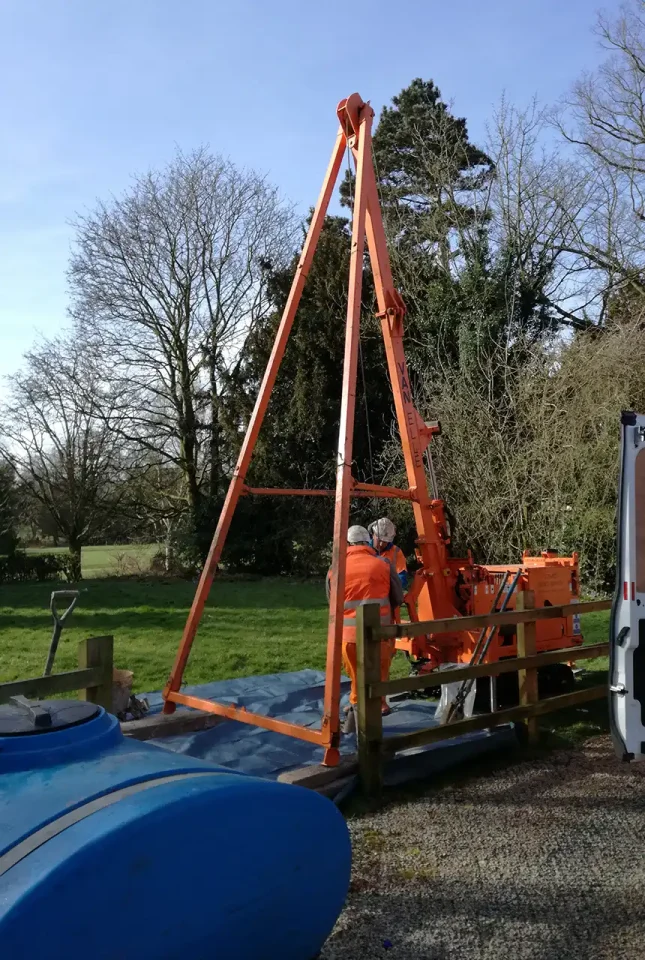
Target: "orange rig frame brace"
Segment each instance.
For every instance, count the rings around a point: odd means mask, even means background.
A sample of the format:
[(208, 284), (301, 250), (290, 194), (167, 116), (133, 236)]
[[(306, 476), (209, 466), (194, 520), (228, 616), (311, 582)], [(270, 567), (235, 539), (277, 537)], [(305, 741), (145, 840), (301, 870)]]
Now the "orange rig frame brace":
[[(324, 764), (333, 765), (339, 762), (341, 658), (346, 557), (346, 533), (349, 521), (350, 497), (402, 498), (412, 501), (418, 535), (417, 550), (432, 617), (442, 618), (459, 616), (446, 585), (447, 541), (443, 501), (431, 498), (422, 457), (439, 425), (424, 422), (413, 404), (402, 340), (405, 306), (393, 282), (372, 158), (372, 108), (355, 93), (338, 104), (339, 131), (264, 376), (167, 685), (163, 692), (165, 713), (172, 713), (178, 703), (312, 742), (324, 747)], [(239, 497), (247, 495), (334, 495), (335, 504), (324, 704), (321, 728), (316, 730), (179, 692), (182, 678)], [(335, 490), (247, 488), (245, 478), (287, 342), (346, 149), (353, 153), (356, 169), (342, 391)], [(351, 472), (352, 461), (364, 248), (367, 239), (390, 378), (409, 485), (408, 490), (355, 482)]]

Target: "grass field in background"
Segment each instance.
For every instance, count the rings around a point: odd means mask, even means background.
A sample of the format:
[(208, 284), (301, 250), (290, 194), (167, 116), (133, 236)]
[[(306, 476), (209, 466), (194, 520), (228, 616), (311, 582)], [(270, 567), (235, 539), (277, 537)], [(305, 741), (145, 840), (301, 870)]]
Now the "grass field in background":
[[(277, 580), (214, 582), (185, 677), (189, 683), (260, 674), (324, 667), (327, 607), (323, 582), (301, 582)], [(135, 690), (157, 689), (166, 681), (195, 591), (195, 583), (185, 581), (93, 579), (82, 582), (80, 601), (63, 633), (56, 660), (56, 671), (75, 668), (77, 643), (86, 636), (112, 634), (115, 639), (115, 665), (135, 671)], [(0, 586), (0, 681), (35, 675), (42, 670), (51, 634), (51, 618), (48, 608), (50, 592), (58, 586), (54, 583), (26, 583)]]
[[(325, 661), (327, 606), (323, 582), (300, 582), (283, 579), (267, 579), (255, 581), (215, 581), (184, 678), (191, 683), (312, 668), (324, 669)], [(113, 634), (115, 639), (115, 666), (134, 670), (135, 691), (159, 690), (167, 678), (196, 588), (194, 582), (157, 580), (113, 580), (105, 578), (82, 581), (80, 601), (62, 635), (54, 671), (75, 668), (78, 641), (92, 635)], [(54, 583), (24, 584), (0, 586), (0, 682), (38, 675), (43, 669), (51, 633), (51, 618), (47, 607)], [(542, 718), (541, 724), (573, 742), (606, 729), (606, 702), (602, 701)], [(581, 617), (586, 643), (607, 640), (609, 613), (599, 612)], [(587, 662), (581, 683), (590, 684), (606, 681), (607, 658)], [(393, 662), (392, 676), (405, 676), (408, 671), (407, 660), (399, 653)]]
[[(140, 573), (145, 574), (149, 569), (151, 559), (161, 548), (160, 544), (128, 544), (124, 545), (100, 545), (83, 547), (81, 557), (83, 578), (93, 578), (136, 574)], [(27, 548), (26, 552), (31, 554), (48, 553), (67, 553), (67, 547), (43, 547), (41, 548)]]

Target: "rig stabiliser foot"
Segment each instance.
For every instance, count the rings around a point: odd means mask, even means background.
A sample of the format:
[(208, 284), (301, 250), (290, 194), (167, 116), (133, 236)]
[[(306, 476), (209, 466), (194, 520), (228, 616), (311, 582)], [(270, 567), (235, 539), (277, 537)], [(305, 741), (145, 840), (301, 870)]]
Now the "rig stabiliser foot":
[(163, 705), (162, 712), (165, 715), (169, 715), (173, 714), (176, 710), (176, 705), (173, 701), (165, 700)]
[(340, 753), (337, 747), (327, 747), (325, 751), (323, 759), (323, 765), (333, 767), (338, 765), (340, 760)]

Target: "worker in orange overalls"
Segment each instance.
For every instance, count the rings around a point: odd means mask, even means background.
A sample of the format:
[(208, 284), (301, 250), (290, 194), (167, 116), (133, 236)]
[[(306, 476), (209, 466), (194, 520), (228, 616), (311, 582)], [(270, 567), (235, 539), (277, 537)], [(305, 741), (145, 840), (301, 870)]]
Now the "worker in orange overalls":
[[(364, 527), (356, 525), (349, 528), (347, 535), (348, 546), (345, 585), (342, 654), (344, 667), (351, 680), (350, 700), (343, 732), (354, 732), (356, 725), (354, 710), (357, 700), (356, 631), (356, 611), (359, 606), (378, 601), (380, 605), (382, 623), (391, 623), (393, 610), (403, 603), (403, 593), (400, 580), (389, 560), (379, 557), (370, 543), (369, 533)], [(381, 680), (388, 680), (391, 658), (391, 644), (387, 641), (381, 641)], [(384, 697), (382, 711), (386, 715), (391, 712)], [(327, 578), (327, 594), (329, 598), (331, 570)]]
[[(396, 528), (394, 524), (389, 518), (383, 517), (371, 523), (368, 529), (372, 545), (380, 557), (388, 559), (398, 576), (401, 583), (404, 600), (410, 585), (410, 580), (405, 556), (402, 551), (394, 542), (396, 534)], [(396, 623), (400, 623), (400, 606), (393, 610), (393, 618)], [(390, 641), (390, 658), (393, 659), (396, 652), (395, 642)]]
[(387, 559), (391, 562), (401, 582), (404, 595), (408, 591), (410, 580), (407, 568), (407, 563), (403, 552), (394, 542), (396, 534), (396, 527), (390, 519), (384, 517), (373, 522), (368, 528), (371, 538), (371, 542), (378, 555)]

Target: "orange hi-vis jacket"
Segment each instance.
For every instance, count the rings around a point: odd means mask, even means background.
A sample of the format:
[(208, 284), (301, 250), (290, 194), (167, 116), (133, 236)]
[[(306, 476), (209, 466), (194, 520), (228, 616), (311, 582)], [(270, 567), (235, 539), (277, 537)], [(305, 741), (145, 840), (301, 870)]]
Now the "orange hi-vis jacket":
[(407, 564), (404, 553), (396, 544), (392, 543), (388, 548), (380, 553), (379, 556), (388, 559), (392, 564), (398, 575), (403, 572), (407, 572)]
[(366, 545), (359, 544), (348, 547), (347, 552), (343, 630), (343, 642), (356, 642), (356, 611), (358, 607), (370, 602), (380, 602), (381, 624), (390, 624), (392, 613), (390, 603), (390, 566), (389, 561), (377, 556), (372, 548)]

